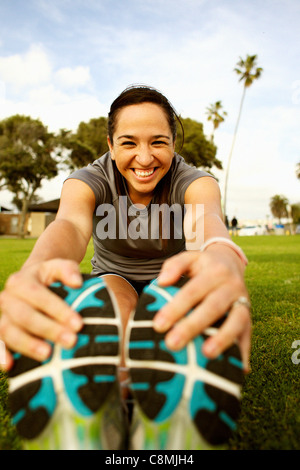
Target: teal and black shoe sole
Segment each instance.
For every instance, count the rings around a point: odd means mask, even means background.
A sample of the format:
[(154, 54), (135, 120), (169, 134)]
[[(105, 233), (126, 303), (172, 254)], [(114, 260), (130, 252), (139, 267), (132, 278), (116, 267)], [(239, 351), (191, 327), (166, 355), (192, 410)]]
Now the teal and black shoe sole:
[(120, 339), (119, 322), (115, 315), (115, 307), (103, 280), (89, 275), (83, 275), (84, 281), (82, 286), (78, 289), (72, 289), (60, 283), (53, 284), (50, 289), (64, 300), (83, 317), (84, 325), (78, 336), (77, 344), (71, 349), (65, 349), (57, 345), (53, 346), (51, 355), (47, 361), (41, 363), (19, 354), (14, 354), (14, 365), (9, 374), (9, 403), (13, 422), (20, 436), (27, 440), (35, 440), (51, 422), (59, 403), (61, 391), (77, 415), (84, 417), (91, 417), (102, 407), (117, 381), (117, 369), (120, 359)]
[(182, 402), (188, 403), (186, 411), (201, 437), (214, 447), (227, 443), (235, 430), (240, 411), (240, 395), (244, 377), (240, 353), (238, 346), (234, 345), (214, 360), (210, 360), (203, 355), (202, 348), (203, 342), (221, 326), (221, 321), (204, 331), (181, 350), (177, 352), (168, 349), (164, 340), (165, 335), (155, 331), (152, 325), (153, 318), (157, 311), (176, 294), (186, 281), (182, 279), (177, 285), (164, 288), (160, 287), (155, 281), (145, 288), (141, 296), (135, 313), (129, 324), (127, 360), (129, 366), (131, 383), (131, 391), (145, 417), (154, 423), (161, 423), (166, 422), (170, 419)]

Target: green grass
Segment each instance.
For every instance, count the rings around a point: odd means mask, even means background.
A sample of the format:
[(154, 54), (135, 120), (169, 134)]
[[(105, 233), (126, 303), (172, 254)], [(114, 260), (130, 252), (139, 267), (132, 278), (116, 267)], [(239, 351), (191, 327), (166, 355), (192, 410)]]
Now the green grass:
[[(253, 329), (251, 359), (251, 373), (246, 377), (243, 392), (242, 407), (238, 429), (230, 444), (230, 449), (247, 450), (300, 450), (300, 398), (299, 394), (300, 376), (300, 364), (292, 363), (292, 343), (300, 338), (299, 288), (300, 284), (300, 236), (263, 236), (261, 237), (235, 237), (234, 239), (244, 250), (250, 261), (246, 271), (246, 280), (252, 303)], [(11, 272), (18, 269), (31, 251), (35, 240), (0, 239), (0, 290)], [(21, 444), (11, 424), (7, 407), (7, 384), (6, 375), (0, 372), (0, 449), (21, 449)], [(85, 258), (81, 265), (82, 271), (89, 272), (93, 246), (90, 244)]]

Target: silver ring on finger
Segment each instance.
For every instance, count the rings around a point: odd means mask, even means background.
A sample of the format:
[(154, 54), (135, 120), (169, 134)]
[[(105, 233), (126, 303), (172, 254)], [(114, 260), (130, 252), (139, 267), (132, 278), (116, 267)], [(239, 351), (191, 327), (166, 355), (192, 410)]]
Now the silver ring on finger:
[(233, 303), (231, 307), (231, 311), (234, 308), (242, 305), (246, 307), (250, 310), (251, 310), (251, 305), (247, 297), (243, 296), (241, 296), (234, 302)]

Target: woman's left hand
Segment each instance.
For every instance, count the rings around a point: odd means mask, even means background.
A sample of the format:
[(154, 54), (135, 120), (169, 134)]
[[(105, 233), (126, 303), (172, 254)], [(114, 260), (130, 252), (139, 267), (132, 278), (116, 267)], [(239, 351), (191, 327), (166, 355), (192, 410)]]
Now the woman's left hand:
[[(169, 303), (164, 306), (156, 315), (154, 319), (154, 326), (157, 331), (164, 332), (170, 329), (167, 334), (165, 340), (167, 345), (170, 349), (177, 350), (181, 349), (193, 338), (201, 333), (206, 328), (212, 325), (228, 312), (226, 319), (215, 335), (206, 340), (203, 346), (203, 352), (207, 358), (215, 358), (237, 340), (239, 344), (245, 372), (249, 372), (249, 361), (251, 338), (251, 321), (250, 310), (246, 305), (238, 304), (232, 308), (234, 302), (241, 297), (249, 298), (243, 276), (244, 266), (234, 251), (229, 247), (216, 243), (203, 252), (197, 251), (187, 251), (174, 256), (164, 263), (158, 280), (160, 285), (165, 286), (170, 285), (178, 281), (183, 274), (190, 278)], [(192, 311), (188, 316), (186, 315), (191, 309)]]

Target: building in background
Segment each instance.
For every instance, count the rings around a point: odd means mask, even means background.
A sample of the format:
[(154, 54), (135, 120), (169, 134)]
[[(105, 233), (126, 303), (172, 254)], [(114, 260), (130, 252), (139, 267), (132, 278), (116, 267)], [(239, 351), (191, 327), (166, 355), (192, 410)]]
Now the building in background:
[[(29, 206), (26, 222), (26, 235), (35, 238), (40, 236), (45, 229), (55, 218), (59, 205), (59, 198), (51, 201), (38, 204), (33, 204)], [(0, 235), (14, 236), (18, 236), (21, 213), (13, 211), (2, 206), (1, 205), (0, 218)]]

